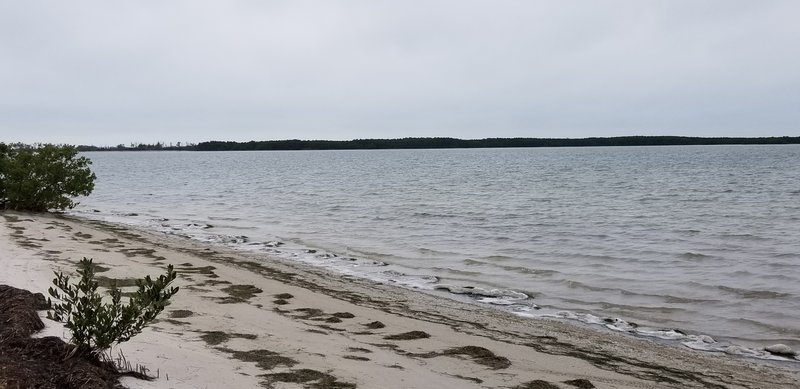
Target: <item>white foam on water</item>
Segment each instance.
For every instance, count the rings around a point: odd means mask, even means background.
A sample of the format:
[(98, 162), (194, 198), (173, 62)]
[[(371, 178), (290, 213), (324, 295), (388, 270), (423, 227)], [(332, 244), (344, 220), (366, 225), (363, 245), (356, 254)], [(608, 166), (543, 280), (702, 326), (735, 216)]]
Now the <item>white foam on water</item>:
[(536, 311), (526, 310), (513, 310), (514, 314), (522, 317), (535, 318), (552, 318), (572, 320), (587, 324), (601, 326), (610, 330), (648, 338), (654, 338), (670, 342), (677, 343), (694, 350), (706, 352), (717, 352), (746, 357), (767, 360), (800, 362), (800, 358), (776, 355), (766, 351), (718, 341), (710, 336), (702, 334), (688, 334), (678, 329), (662, 329), (640, 326), (618, 318), (602, 318), (592, 314), (561, 310), (557, 311), (547, 310)]
[(506, 310), (520, 317), (533, 318), (552, 318), (570, 320), (603, 327), (613, 331), (680, 344), (690, 349), (707, 352), (716, 352), (758, 359), (780, 361), (800, 361), (800, 357), (789, 357), (772, 354), (766, 351), (718, 341), (707, 335), (699, 334), (689, 334), (677, 329), (664, 329), (641, 326), (618, 318), (604, 318), (593, 314), (564, 310), (544, 309), (533, 303), (527, 294), (512, 290), (440, 283), (438, 276), (423, 274), (411, 274), (386, 262), (353, 256), (345, 256), (271, 240), (259, 241), (243, 235), (229, 235), (216, 233), (214, 225), (198, 221), (183, 221), (154, 218), (139, 214), (119, 212), (73, 211), (69, 214), (83, 218), (131, 226), (184, 237), (211, 244), (217, 244), (237, 250), (266, 254), (319, 267), (342, 274), (371, 280), (376, 282), (429, 291), (443, 291), (455, 296), (464, 296), (477, 303), (486, 304)]

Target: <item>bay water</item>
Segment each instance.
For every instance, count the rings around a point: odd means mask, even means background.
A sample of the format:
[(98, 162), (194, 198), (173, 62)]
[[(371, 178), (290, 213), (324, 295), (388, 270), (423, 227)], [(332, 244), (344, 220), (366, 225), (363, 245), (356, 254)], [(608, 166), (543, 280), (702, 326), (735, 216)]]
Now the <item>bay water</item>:
[(98, 177), (95, 190), (72, 213), (78, 216), (120, 223), (325, 267), (342, 273), (494, 306), (527, 317), (552, 317), (595, 325), (703, 350), (785, 360), (762, 349), (779, 342), (800, 350), (800, 145), (779, 146), (705, 146), (490, 149), (223, 152), (86, 152)]

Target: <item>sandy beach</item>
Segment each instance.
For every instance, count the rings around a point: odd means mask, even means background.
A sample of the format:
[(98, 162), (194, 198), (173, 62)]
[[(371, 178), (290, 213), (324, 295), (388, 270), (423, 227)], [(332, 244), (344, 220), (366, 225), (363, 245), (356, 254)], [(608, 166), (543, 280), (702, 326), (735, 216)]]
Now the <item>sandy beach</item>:
[[(182, 288), (156, 323), (112, 352), (122, 351), (129, 362), (147, 367), (158, 378), (150, 382), (125, 377), (122, 383), (131, 388), (520, 388), (675, 388), (698, 387), (727, 388), (794, 388), (800, 384), (800, 369), (789, 364), (773, 364), (661, 345), (653, 341), (550, 320), (533, 320), (428, 294), (330, 273), (314, 267), (207, 245), (185, 239), (61, 216), (0, 212), (0, 283), (45, 294), (55, 271), (75, 274), (75, 264), (83, 257), (93, 258), (100, 270), (101, 286), (116, 278), (121, 286), (133, 278), (161, 274), (168, 263), (174, 265), (179, 275), (175, 285)], [(46, 328), (41, 334), (69, 337), (61, 325), (45, 319)]]

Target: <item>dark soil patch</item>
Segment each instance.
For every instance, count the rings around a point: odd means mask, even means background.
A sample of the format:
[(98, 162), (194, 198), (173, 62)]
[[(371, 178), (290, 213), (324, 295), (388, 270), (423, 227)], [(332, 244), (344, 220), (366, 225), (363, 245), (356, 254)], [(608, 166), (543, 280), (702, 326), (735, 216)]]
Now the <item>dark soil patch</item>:
[(576, 379), (572, 380), (564, 381), (562, 382), (566, 384), (581, 389), (592, 389), (596, 388), (589, 380), (585, 379)]
[[(201, 283), (197, 284), (199, 286), (211, 286), (224, 285), (228, 285), (233, 284), (229, 281), (223, 280), (209, 279), (207, 280), (206, 280)], [(213, 278), (215, 277), (210, 277)]]
[(313, 329), (307, 329), (306, 332), (315, 333), (320, 334), (327, 335), (330, 333), (321, 330)]
[(19, 217), (11, 215), (8, 215), (4, 214), (3, 216), (6, 220), (7, 222), (11, 223), (15, 223), (20, 221)]
[(111, 268), (103, 266), (99, 264), (94, 263), (93, 265), (93, 269), (95, 273), (102, 273), (111, 270)]
[(142, 256), (150, 258), (155, 258), (157, 257), (153, 254), (157, 251), (153, 249), (139, 248), (135, 248), (131, 249), (121, 249), (118, 251), (128, 257)]
[(92, 356), (69, 355), (74, 352), (74, 347), (57, 337), (31, 338), (29, 337), (45, 327), (35, 311), (47, 308), (44, 296), (4, 285), (0, 285), (0, 350), (0, 387), (9, 388), (26, 388), (59, 389), (86, 388), (91, 389), (122, 388), (117, 379), (123, 375), (136, 375), (128, 373), (121, 373), (112, 365)]
[(392, 343), (370, 343), (370, 345), (380, 348), (384, 349), (388, 349), (397, 351), (401, 351), (401, 353), (406, 353), (401, 350), (399, 350), (399, 345)]
[(476, 377), (470, 377), (459, 375), (451, 375), (454, 377), (465, 380), (471, 381), (477, 384), (479, 384), (483, 383), (483, 380)]
[(292, 359), (271, 351), (262, 349), (246, 351), (238, 351), (225, 348), (216, 348), (219, 350), (231, 354), (234, 359), (246, 362), (255, 362), (259, 368), (266, 370), (271, 370), (278, 366), (284, 366), (291, 367), (295, 366), (298, 362)]
[(118, 288), (131, 287), (135, 287), (137, 279), (135, 278), (125, 278), (119, 279), (111, 278), (103, 276), (95, 276), (95, 280), (100, 287), (111, 288), (115, 286)]
[(370, 361), (370, 358), (360, 356), (346, 355), (342, 357), (345, 359), (347, 359), (361, 361)]
[(282, 294), (277, 294), (273, 296), (278, 299), (282, 299), (287, 300), (293, 298), (294, 296), (288, 293), (280, 293)]
[(372, 353), (372, 351), (368, 349), (364, 348), (353, 347), (349, 347), (347, 350), (351, 352), (371, 353)]
[(303, 313), (300, 315), (296, 315), (295, 318), (306, 320), (323, 315), (324, 313), (322, 310), (313, 308), (300, 308), (293, 311)]
[(351, 389), (356, 388), (355, 384), (338, 381), (337, 378), (329, 374), (310, 369), (301, 369), (288, 372), (268, 374), (263, 376), (267, 379), (266, 384), (269, 385), (274, 382), (295, 383), (305, 384), (304, 387), (312, 389)]
[(274, 304), (279, 305), (286, 305), (290, 303), (286, 300), (282, 299), (277, 299), (273, 301)]
[(412, 331), (393, 335), (385, 336), (384, 339), (389, 340), (412, 340), (430, 338), (430, 335), (425, 332), (421, 331)]
[(195, 267), (191, 266), (180, 266), (176, 268), (184, 273), (200, 274), (207, 275), (212, 275), (217, 276), (214, 272), (216, 268), (213, 266)]
[(317, 327), (331, 331), (339, 332), (343, 332), (346, 331), (345, 329), (337, 328), (322, 324), (321, 325), (317, 325)]
[(379, 321), (375, 321), (364, 325), (366, 327), (370, 329), (380, 329), (385, 328), (385, 324)]
[(246, 302), (257, 294), (263, 292), (263, 290), (252, 285), (231, 285), (221, 290), (229, 294), (229, 297), (222, 298), (221, 301), (223, 303), (235, 303)]
[(325, 322), (330, 323), (340, 323), (343, 321), (337, 317), (331, 317), (326, 319), (325, 318)]
[(155, 322), (164, 322), (169, 323), (176, 326), (180, 326), (187, 325), (191, 324), (191, 323), (184, 321), (180, 321), (175, 319), (171, 319), (170, 318), (166, 319), (156, 319)]
[(476, 346), (465, 346), (445, 350), (441, 352), (436, 352), (418, 356), (427, 358), (439, 356), (468, 356), (476, 363), (489, 367), (495, 370), (508, 368), (512, 363), (505, 357), (495, 355), (493, 352), (485, 348)]
[(331, 315), (334, 317), (344, 319), (355, 318), (355, 315), (351, 313), (347, 312), (338, 312)]
[(185, 318), (189, 317), (193, 315), (193, 312), (189, 310), (171, 310), (170, 313), (170, 317), (173, 318), (179, 319), (181, 318)]
[(534, 380), (527, 383), (514, 387), (514, 389), (560, 389), (558, 386), (547, 381), (541, 380)]
[(79, 238), (87, 239), (91, 239), (93, 237), (91, 234), (79, 232), (77, 232), (73, 235)]
[(258, 338), (253, 334), (231, 333), (227, 333), (220, 331), (205, 331), (201, 337), (207, 344), (213, 346), (226, 342), (232, 338), (241, 338), (251, 340)]

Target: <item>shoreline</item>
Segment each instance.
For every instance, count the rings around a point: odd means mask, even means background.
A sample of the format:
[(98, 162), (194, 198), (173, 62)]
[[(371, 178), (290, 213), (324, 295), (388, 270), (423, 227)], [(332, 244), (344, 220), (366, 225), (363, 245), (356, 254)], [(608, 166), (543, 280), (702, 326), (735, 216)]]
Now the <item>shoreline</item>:
[[(777, 354), (765, 351), (772, 346), (784, 344), (797, 351), (796, 340), (782, 339), (757, 342), (701, 331), (691, 327), (678, 327), (643, 318), (622, 317), (590, 311), (562, 309), (551, 304), (539, 305), (540, 301), (533, 298), (535, 294), (523, 289), (484, 284), (479, 281), (460, 285), (457, 281), (451, 284), (442, 280), (438, 274), (401, 267), (389, 260), (371, 258), (367, 253), (354, 253), (301, 243), (288, 238), (287, 243), (276, 239), (265, 241), (255, 240), (239, 231), (219, 232), (213, 217), (210, 221), (185, 220), (178, 224), (164, 224), (170, 220), (151, 214), (114, 214), (104, 213), (95, 209), (69, 212), (68, 217), (120, 226), (157, 235), (165, 234), (180, 239), (188, 238), (199, 243), (282, 260), (320, 268), (338, 275), (350, 275), (383, 284), (398, 286), (408, 290), (432, 294), (450, 299), (504, 311), (525, 318), (562, 320), (578, 326), (587, 326), (628, 336), (645, 338), (674, 347), (692, 349), (702, 353), (715, 352), (768, 361), (799, 363), (800, 355)], [(186, 230), (176, 226), (190, 226)]]
[[(553, 320), (522, 318), (502, 311), (398, 287), (332, 273), (320, 268), (223, 248), (173, 236), (160, 235), (101, 222), (62, 216), (0, 212), (0, 282), (38, 292), (47, 291), (54, 270), (74, 273), (75, 263), (85, 256), (110, 269), (98, 276), (121, 279), (159, 274), (167, 262), (177, 266), (181, 290), (156, 323), (120, 347), (128, 360), (159, 372), (159, 379), (150, 382), (125, 379), (124, 384), (132, 388), (169, 387), (256, 387), (290, 381), (310, 387), (326, 382), (338, 387), (518, 387), (539, 379), (562, 388), (576, 387), (566, 381), (585, 380), (600, 388), (702, 387), (785, 388), (797, 386), (800, 371), (778, 363), (756, 362), (735, 357), (680, 349), (651, 341)], [(64, 335), (56, 324), (45, 319), (48, 334)]]

